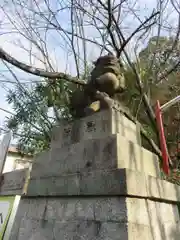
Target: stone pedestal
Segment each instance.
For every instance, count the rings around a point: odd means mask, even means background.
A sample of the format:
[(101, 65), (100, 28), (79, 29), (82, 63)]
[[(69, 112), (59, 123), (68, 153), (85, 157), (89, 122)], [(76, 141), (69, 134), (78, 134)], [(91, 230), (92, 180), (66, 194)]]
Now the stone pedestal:
[(113, 110), (98, 113), (73, 123), (55, 128), (53, 132), (51, 147), (50, 151), (41, 154), (37, 156), (33, 165), (28, 186), (24, 195), (21, 200), (11, 234), (10, 240), (28, 240), (32, 239), (65, 240), (79, 240), (83, 239), (90, 240), (171, 240), (180, 240), (180, 220), (178, 204), (180, 200), (180, 187), (160, 179), (160, 172), (157, 156), (141, 147), (140, 134), (135, 124), (126, 118), (117, 111)]
[(25, 169), (21, 170), (17, 170), (12, 172), (4, 173), (2, 176), (2, 180), (0, 183), (0, 196), (10, 196), (23, 195), (25, 192), (26, 194), (27, 188), (26, 190), (27, 186), (29, 177), (29, 171), (28, 169)]

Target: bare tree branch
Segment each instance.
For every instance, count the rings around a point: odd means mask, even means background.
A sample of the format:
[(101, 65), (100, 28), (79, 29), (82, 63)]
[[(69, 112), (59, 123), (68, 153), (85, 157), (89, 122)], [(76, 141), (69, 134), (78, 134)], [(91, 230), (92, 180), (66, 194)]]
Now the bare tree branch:
[(0, 59), (6, 61), (16, 67), (28, 73), (41, 77), (43, 77), (51, 79), (63, 79), (69, 82), (70, 82), (84, 86), (86, 83), (83, 81), (79, 80), (78, 81), (76, 77), (72, 77), (69, 75), (64, 73), (56, 72), (48, 72), (42, 69), (39, 69), (28, 65), (19, 61), (12, 57), (1, 48), (0, 49)]
[(176, 69), (180, 66), (180, 58), (175, 65), (171, 67), (170, 66), (167, 70), (166, 68), (161, 74), (160, 73), (157, 79), (157, 83), (156, 81), (157, 84), (162, 83), (160, 82), (164, 79), (167, 79), (168, 75), (169, 75), (173, 72), (177, 70)]
[(155, 22), (152, 23), (148, 26), (146, 26), (145, 25), (156, 16), (159, 15), (160, 12), (155, 12), (157, 13), (151, 13), (153, 14), (149, 17), (143, 22), (141, 22), (143, 23), (138, 26), (140, 27), (137, 27), (131, 35), (124, 41), (123, 42), (119, 50), (117, 57), (121, 57), (120, 56), (126, 46), (136, 33), (137, 33), (142, 30), (142, 27), (145, 26), (145, 27), (146, 28), (152, 26)]

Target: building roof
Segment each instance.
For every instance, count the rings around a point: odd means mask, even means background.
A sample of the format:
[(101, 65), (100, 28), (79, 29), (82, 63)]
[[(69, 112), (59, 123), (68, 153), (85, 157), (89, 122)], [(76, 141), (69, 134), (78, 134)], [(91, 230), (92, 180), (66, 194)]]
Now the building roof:
[(8, 153), (13, 154), (17, 154), (22, 155), (26, 157), (33, 157), (33, 155), (31, 154), (24, 154), (20, 153), (16, 145), (12, 144), (9, 146)]
[(17, 147), (10, 145), (12, 146), (9, 146), (8, 152), (13, 153), (18, 153), (19, 152), (17, 148)]

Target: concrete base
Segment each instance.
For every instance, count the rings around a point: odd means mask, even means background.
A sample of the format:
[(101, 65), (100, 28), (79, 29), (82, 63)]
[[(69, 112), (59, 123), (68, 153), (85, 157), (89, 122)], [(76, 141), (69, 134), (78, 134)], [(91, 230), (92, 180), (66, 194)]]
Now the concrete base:
[[(180, 201), (180, 187), (160, 179), (160, 171), (157, 156), (141, 147), (137, 135), (138, 132), (135, 124), (131, 122), (119, 113), (113, 110), (103, 114), (99, 113), (73, 124), (69, 127), (56, 128), (53, 137), (50, 151), (37, 156), (33, 165), (30, 176), (26, 175), (26, 180), (18, 180), (16, 171), (16, 178), (21, 194), (24, 194), (21, 199), (9, 240), (138, 240), (180, 240), (180, 219), (178, 206)], [(4, 195), (10, 194), (5, 181), (0, 189), (0, 193)], [(15, 174), (13, 172), (10, 177), (6, 177), (7, 181)]]
[(157, 201), (172, 202), (176, 203), (180, 201), (180, 186), (171, 183), (157, 178), (146, 175), (140, 172), (133, 171), (128, 169), (119, 169), (117, 170), (105, 170), (89, 172), (90, 173), (78, 174), (79, 173), (66, 175), (50, 177), (32, 178), (29, 183), (26, 195), (31, 197), (38, 196), (59, 196), (63, 197), (72, 196), (72, 197), (79, 196), (85, 196), (83, 197), (92, 196), (127, 196), (152, 199), (156, 199)]
[(28, 184), (28, 170), (20, 170), (4, 174), (4, 181), (1, 186), (0, 191), (1, 195), (14, 195), (19, 194), (23, 195), (20, 202), (10, 236), (7, 240), (47, 240), (72, 240), (76, 239), (97, 240), (114, 240), (118, 239), (129, 240), (179, 240), (180, 234), (180, 218), (179, 213), (180, 191), (180, 187), (163, 180), (158, 179), (139, 172), (126, 169), (117, 169), (115, 170), (99, 170), (87, 173), (84, 173), (84, 178), (80, 178), (80, 183), (76, 178), (73, 185), (70, 179), (74, 174), (64, 176), (68, 179), (62, 181), (63, 177), (46, 177), (37, 179), (30, 179)]
[(18, 239), (19, 240), (42, 240), (68, 240), (78, 239), (95, 240), (121, 240), (119, 239), (128, 240), (179, 240), (180, 234), (180, 219), (177, 205), (175, 204), (157, 202), (152, 200), (124, 197), (113, 197), (63, 198), (59, 198), (26, 198), (22, 199), (18, 211), (11, 235), (10, 240)]
[(4, 196), (21, 195), (25, 193), (27, 189), (26, 188), (28, 183), (29, 175), (29, 171), (28, 169), (24, 169), (22, 170), (18, 170), (11, 172), (6, 173), (2, 175), (2, 179), (3, 179), (1, 183), (0, 184), (0, 196)]
[(139, 145), (128, 140), (124, 137), (119, 134), (115, 134), (100, 138), (86, 140), (61, 148), (55, 147), (51, 148), (50, 152), (45, 152), (35, 159), (35, 162), (32, 167), (31, 177), (34, 178), (39, 177), (64, 175), (78, 173), (82, 173), (91, 171), (95, 170), (112, 169), (116, 169), (125, 168), (138, 171), (143, 172), (151, 176), (160, 177), (160, 173), (158, 157), (151, 152), (143, 148)]

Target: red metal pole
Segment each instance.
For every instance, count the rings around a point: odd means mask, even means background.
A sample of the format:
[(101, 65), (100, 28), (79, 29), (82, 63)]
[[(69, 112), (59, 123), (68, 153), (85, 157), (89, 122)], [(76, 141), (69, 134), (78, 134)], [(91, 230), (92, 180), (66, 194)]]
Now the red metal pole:
[(162, 154), (163, 164), (163, 170), (165, 174), (169, 175), (169, 161), (167, 148), (166, 141), (165, 137), (163, 124), (162, 119), (162, 114), (160, 104), (158, 100), (157, 100), (156, 104), (156, 108), (155, 111), (157, 124), (159, 132), (160, 146)]

